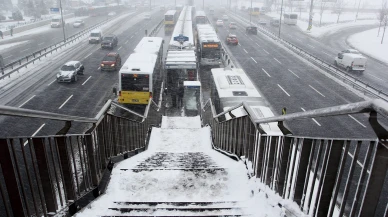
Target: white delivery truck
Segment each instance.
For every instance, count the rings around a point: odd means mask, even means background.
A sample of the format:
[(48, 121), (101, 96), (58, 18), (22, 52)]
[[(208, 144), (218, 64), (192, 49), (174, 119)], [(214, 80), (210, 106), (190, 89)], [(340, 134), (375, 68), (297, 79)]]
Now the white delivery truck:
[(337, 57), (335, 59), (334, 64), (337, 66), (343, 67), (347, 72), (354, 71), (358, 71), (362, 72), (365, 71), (366, 67), (367, 58), (366, 58), (360, 54), (348, 53), (339, 53)]
[(61, 16), (54, 16), (51, 20), (50, 26), (52, 27), (50, 28), (58, 28), (65, 24), (65, 22), (64, 20), (62, 24), (62, 20)]

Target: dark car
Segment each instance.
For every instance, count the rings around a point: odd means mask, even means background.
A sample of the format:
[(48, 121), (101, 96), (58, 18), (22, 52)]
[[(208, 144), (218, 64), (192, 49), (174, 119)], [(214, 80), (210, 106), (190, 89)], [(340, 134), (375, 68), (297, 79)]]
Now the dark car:
[(104, 48), (108, 48), (113, 49), (116, 45), (117, 47), (118, 41), (117, 36), (112, 34), (110, 35), (104, 36), (101, 43), (101, 47)]
[(246, 28), (246, 33), (249, 34), (257, 35), (257, 27), (253, 26), (249, 26), (247, 27)]
[(116, 71), (120, 69), (121, 65), (121, 58), (119, 54), (120, 53), (114, 52), (110, 52), (105, 56), (101, 62), (101, 63), (100, 67), (101, 71)]

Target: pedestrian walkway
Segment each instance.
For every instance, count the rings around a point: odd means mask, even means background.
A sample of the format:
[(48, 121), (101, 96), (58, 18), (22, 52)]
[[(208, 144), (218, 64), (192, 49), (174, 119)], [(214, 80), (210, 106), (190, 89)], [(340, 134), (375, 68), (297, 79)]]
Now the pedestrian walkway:
[[(84, 210), (76, 215), (78, 217), (89, 216), (247, 216), (261, 216), (269, 211), (277, 214), (268, 216), (281, 216), (282, 210), (276, 205), (268, 205), (268, 201), (261, 204), (252, 205), (258, 202), (253, 195), (252, 184), (247, 175), (245, 164), (236, 161), (212, 149), (210, 128), (201, 126), (200, 117), (163, 117), (161, 128), (153, 128), (148, 149), (144, 152), (137, 155), (118, 164), (114, 167), (106, 193), (92, 203)], [(253, 207), (274, 207), (274, 212), (270, 210), (264, 210), (258, 215)]]

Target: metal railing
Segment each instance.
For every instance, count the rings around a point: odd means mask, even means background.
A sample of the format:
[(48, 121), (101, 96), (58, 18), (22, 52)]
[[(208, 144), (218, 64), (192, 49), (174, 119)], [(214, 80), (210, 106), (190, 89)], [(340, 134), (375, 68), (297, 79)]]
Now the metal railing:
[[(37, 61), (44, 57), (45, 57), (49, 54), (51, 54), (55, 51), (72, 43), (84, 36), (94, 29), (103, 25), (107, 23), (116, 18), (117, 17), (112, 17), (92, 26), (84, 29), (81, 31), (73, 35), (66, 38), (66, 41), (62, 40), (62, 41), (39, 50), (32, 53), (12, 62), (5, 65), (0, 71), (1, 72), (0, 79), (5, 79), (3, 78), (10, 77), (12, 73), (19, 72), (20, 69), (25, 68), (30, 64), (34, 64), (36, 60)], [(4, 71), (8, 69), (10, 69), (10, 71), (6, 72)]]
[[(102, 182), (103, 177), (109, 175), (115, 162), (129, 157), (147, 148), (152, 126), (160, 126), (163, 113), (161, 103), (157, 104), (151, 99), (143, 115), (131, 114), (134, 118), (127, 118), (114, 115), (108, 112), (113, 104), (110, 99), (94, 118), (87, 118), (4, 106), (0, 106), (0, 115), (34, 118), (62, 121), (67, 123), (56, 135), (48, 136), (21, 137), (9, 138), (0, 138), (0, 195), (0, 216), (18, 217), (27, 216), (61, 216), (67, 214), (72, 215), (81, 208), (85, 198), (89, 201), (99, 196), (104, 190), (106, 179)], [(89, 124), (89, 128), (85, 133), (77, 134), (66, 134), (74, 122)], [(163, 100), (163, 86), (159, 101)]]
[[(361, 91), (364, 95), (368, 95), (378, 99), (382, 99), (388, 102), (388, 93), (378, 89), (367, 83), (347, 73), (343, 70), (309, 53), (290, 42), (281, 38), (279, 38), (277, 34), (272, 32), (260, 25), (257, 25), (253, 23), (252, 24), (257, 27), (260, 32), (272, 39), (278, 41), (283, 45), (288, 48), (296, 54), (307, 60), (315, 65), (341, 80), (341, 81), (350, 85), (355, 89)], [(241, 23), (249, 24), (249, 21), (239, 15), (235, 14), (231, 14), (236, 20), (240, 20)]]
[[(253, 168), (251, 176), (254, 176), (285, 199), (290, 199), (297, 203), (302, 211), (309, 216), (348, 216), (373, 217), (386, 216), (388, 208), (387, 197), (388, 190), (385, 184), (388, 180), (388, 131), (377, 122), (377, 114), (388, 118), (388, 103), (380, 99), (321, 109), (268, 118), (256, 119), (253, 111), (244, 102), (220, 114), (216, 114), (211, 98), (203, 107), (201, 116), (204, 125), (209, 125), (212, 130), (213, 147), (218, 150), (233, 155), (237, 158), (244, 156), (248, 167)], [(331, 116), (353, 114), (356, 113), (370, 113), (369, 121), (378, 138), (374, 139), (347, 139), (301, 137), (292, 135), (270, 136), (265, 134), (260, 128), (261, 123), (277, 122), (282, 131), (287, 132), (282, 121), (292, 121), (303, 118), (327, 117)], [(224, 121), (226, 114), (241, 106), (245, 109), (248, 115)]]

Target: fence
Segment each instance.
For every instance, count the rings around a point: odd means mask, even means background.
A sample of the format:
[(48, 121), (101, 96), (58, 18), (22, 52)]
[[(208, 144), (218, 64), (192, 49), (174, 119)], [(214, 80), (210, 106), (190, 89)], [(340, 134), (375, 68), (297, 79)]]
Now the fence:
[[(388, 207), (387, 198), (388, 188), (383, 185), (387, 182), (388, 158), (388, 131), (379, 125), (377, 121), (377, 113), (388, 118), (388, 103), (381, 100), (369, 101), (333, 107), (263, 119), (252, 119), (256, 116), (244, 102), (222, 113), (217, 115), (210, 99), (203, 107), (202, 114), (203, 125), (211, 125), (214, 147), (237, 157), (244, 156), (249, 167), (253, 169), (251, 174), (285, 199), (290, 199), (297, 203), (303, 212), (310, 216), (348, 216), (373, 217), (386, 216)], [(278, 122), (283, 127), (282, 121), (290, 121), (298, 119), (352, 114), (353, 113), (370, 113), (370, 124), (378, 136), (376, 140), (360, 139), (308, 138), (289, 135), (281, 136), (270, 136), (262, 133), (260, 123)], [(242, 105), (249, 115), (225, 121), (218, 121), (218, 119), (233, 110)]]
[[(41, 136), (32, 137), (0, 138), (0, 162), (1, 168), (0, 177), (1, 203), (0, 210), (1, 216), (60, 216), (67, 213), (72, 215), (80, 208), (85, 197), (92, 198), (98, 197), (104, 189), (102, 182), (103, 176), (109, 174), (115, 161), (125, 159), (145, 149), (147, 146), (152, 126), (159, 126), (161, 122), (161, 106), (150, 100), (144, 115), (132, 114), (137, 120), (117, 116), (107, 113), (113, 103), (109, 100), (95, 118), (86, 118), (15, 108), (0, 105), (0, 114), (7, 115), (66, 121), (66, 125), (57, 135), (40, 137)], [(88, 131), (82, 134), (66, 134), (70, 127), (70, 122), (87, 123), (92, 125)]]
[[(384, 92), (361, 80), (349, 74), (333, 65), (332, 65), (317, 57), (307, 52), (295, 45), (285, 40), (278, 37), (278, 35), (272, 32), (260, 25), (251, 24), (256, 26), (260, 32), (272, 39), (277, 41), (292, 51), (296, 54), (302, 57), (312, 63), (316, 66), (322, 69), (344, 82), (350, 85), (355, 89), (359, 90), (361, 92), (365, 95), (369, 95), (370, 96), (388, 101), (388, 93)], [(243, 23), (247, 24), (250, 23), (243, 18), (238, 15), (234, 14), (233, 17)]]

